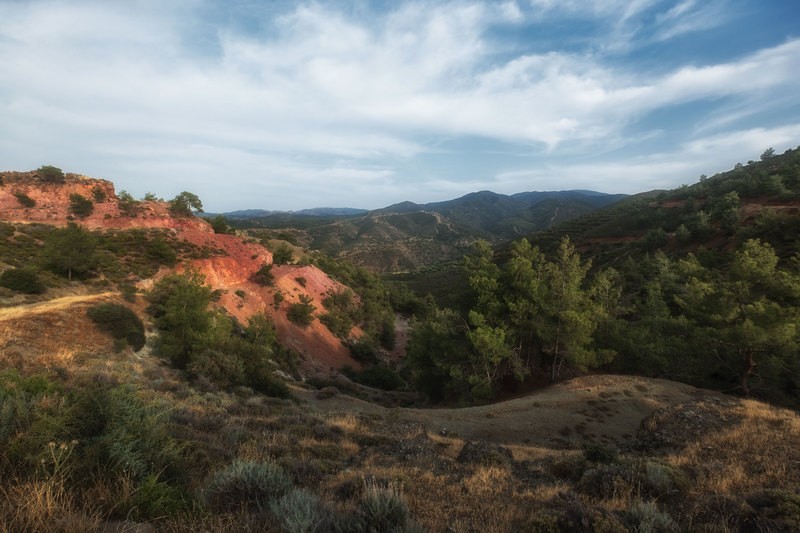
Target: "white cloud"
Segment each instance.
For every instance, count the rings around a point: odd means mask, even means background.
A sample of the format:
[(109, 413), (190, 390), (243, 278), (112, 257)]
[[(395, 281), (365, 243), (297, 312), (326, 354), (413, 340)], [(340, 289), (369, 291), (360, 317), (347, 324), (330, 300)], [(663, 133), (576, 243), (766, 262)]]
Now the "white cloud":
[(709, 175), (731, 169), (736, 163), (758, 158), (765, 149), (773, 147), (777, 154), (791, 148), (796, 148), (800, 142), (800, 123), (774, 128), (754, 128), (701, 138), (684, 143), (675, 150), (627, 158), (623, 161), (580, 163), (554, 163), (531, 169), (518, 169), (499, 173), (496, 177), (496, 190), (507, 192), (526, 190), (557, 190), (565, 188), (564, 183), (569, 184), (569, 188), (631, 194), (656, 189), (668, 189), (695, 182), (701, 174)]
[[(126, 169), (122, 179), (152, 191), (163, 184), (163, 167), (175, 179), (194, 180), (215, 195), (223, 194), (213, 183), (221, 173), (248, 177), (247, 187), (262, 182), (302, 201), (298, 189), (319, 190), (325, 199), (342, 197), (351, 206), (396, 191), (399, 168), (405, 166), (442, 180), (429, 186), (450, 191), (449, 179), (408, 162), (435, 152), (440, 139), (484, 138), (545, 155), (600, 153), (633, 145), (654, 132), (629, 131), (629, 127), (652, 112), (693, 101), (728, 99), (725, 109), (739, 111), (738, 123), (748, 117), (747, 110), (763, 109), (766, 101), (791, 99), (799, 90), (800, 40), (792, 40), (727, 63), (679, 67), (658, 75), (646, 75), (610, 62), (594, 49), (512, 54), (496, 47), (490, 33), (509, 24), (522, 25), (531, 17), (567, 16), (600, 18), (627, 47), (638, 33), (642, 16), (662, 8), (656, 20), (659, 40), (708, 26), (721, 3), (681, 2), (666, 10), (653, 0), (554, 1), (456, 2), (407, 2), (367, 20), (335, 4), (305, 3), (246, 32), (221, 20), (202, 19), (204, 10), (220, 10), (214, 3), (88, 2), (0, 3), (0, 122), (4, 127), (0, 158), (15, 168), (35, 168), (51, 153), (82, 166), (73, 170), (89, 173), (94, 167), (113, 176), (115, 163)], [(731, 119), (696, 116), (696, 133), (709, 134), (731, 126)], [(150, 183), (134, 183), (137, 172)]]

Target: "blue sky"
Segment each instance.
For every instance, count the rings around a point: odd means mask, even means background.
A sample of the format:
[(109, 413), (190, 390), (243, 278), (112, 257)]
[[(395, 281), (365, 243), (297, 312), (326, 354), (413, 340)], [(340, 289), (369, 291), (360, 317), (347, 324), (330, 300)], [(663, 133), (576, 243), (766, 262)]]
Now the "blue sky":
[(168, 198), (186, 189), (199, 195), (209, 212), (253, 208), (290, 210), (321, 206), (380, 207), (404, 200), (423, 202), (450, 199), (481, 189), (507, 193), (535, 190), (587, 189), (628, 193), (679, 186), (757, 158), (769, 146), (780, 152), (800, 145), (800, 3), (796, 0), (564, 0), (372, 2), (365, 0), (319, 2), (174, 0), (170, 1), (0, 1), (0, 170), (29, 170), (47, 164), (110, 181), (139, 197), (147, 191)]

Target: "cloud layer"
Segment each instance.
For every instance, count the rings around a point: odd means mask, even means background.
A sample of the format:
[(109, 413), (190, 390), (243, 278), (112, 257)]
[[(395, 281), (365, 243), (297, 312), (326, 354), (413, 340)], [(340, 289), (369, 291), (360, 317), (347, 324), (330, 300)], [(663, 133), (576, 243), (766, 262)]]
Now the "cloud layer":
[[(156, 2), (0, 2), (0, 161), (5, 169), (25, 169), (47, 164), (110, 179), (138, 195), (150, 190), (164, 196), (192, 189), (214, 210), (254, 207), (294, 209), (322, 205), (377, 207), (405, 199), (420, 201), (445, 198), (479, 188), (510, 192), (576, 187), (624, 193), (678, 185), (697, 175), (730, 167), (744, 153), (754, 158), (769, 145), (779, 150), (800, 144), (800, 118), (795, 95), (800, 93), (800, 40), (789, 35), (726, 57), (679, 54), (691, 39), (729, 27), (732, 7), (722, 2), (598, 1), (586, 10), (584, 2), (407, 2), (388, 11), (364, 3), (291, 4), (278, 11), (271, 2), (238, 3), (223, 10), (216, 3), (184, 2), (166, 7)], [(647, 61), (656, 52), (668, 59)]]

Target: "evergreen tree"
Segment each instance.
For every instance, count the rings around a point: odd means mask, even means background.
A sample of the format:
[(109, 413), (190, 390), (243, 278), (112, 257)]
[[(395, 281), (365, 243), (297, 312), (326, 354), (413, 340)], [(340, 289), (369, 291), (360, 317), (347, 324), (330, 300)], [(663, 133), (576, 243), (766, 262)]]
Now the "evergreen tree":
[(97, 266), (96, 254), (97, 240), (91, 232), (74, 223), (69, 223), (66, 228), (54, 230), (46, 239), (43, 254), (46, 264), (56, 271), (67, 275), (70, 282), (74, 274), (83, 275)]
[(169, 358), (177, 368), (186, 368), (200, 347), (202, 339), (211, 326), (211, 318), (207, 309), (213, 298), (213, 290), (205, 285), (203, 277), (194, 271), (186, 273), (167, 276), (158, 282), (148, 296), (150, 303), (148, 310), (153, 317), (155, 324), (159, 331), (158, 349), (161, 354)]
[(565, 362), (569, 362), (579, 368), (588, 368), (604, 361), (600, 354), (591, 348), (592, 337), (598, 322), (599, 316), (596, 306), (590, 297), (590, 293), (582, 287), (591, 266), (591, 262), (581, 263), (581, 259), (568, 237), (564, 237), (559, 246), (554, 262), (549, 262), (545, 265), (544, 272), (546, 284), (542, 309), (542, 320), (537, 321), (538, 336), (542, 343), (543, 351), (552, 358), (551, 380), (557, 379)]

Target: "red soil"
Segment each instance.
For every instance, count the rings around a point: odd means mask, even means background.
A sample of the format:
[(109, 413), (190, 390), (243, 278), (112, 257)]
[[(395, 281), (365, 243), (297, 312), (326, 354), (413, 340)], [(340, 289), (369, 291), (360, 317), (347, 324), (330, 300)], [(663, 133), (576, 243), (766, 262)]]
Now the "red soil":
[[(62, 227), (69, 222), (69, 196), (76, 193), (92, 200), (95, 189), (102, 190), (105, 196), (104, 202), (95, 202), (92, 214), (75, 222), (94, 230), (134, 228), (168, 228), (175, 237), (201, 247), (218, 251), (208, 258), (191, 260), (178, 266), (176, 270), (194, 269), (204, 276), (207, 284), (222, 294), (217, 304), (245, 324), (254, 314), (263, 312), (272, 317), (281, 342), (299, 353), (303, 360), (302, 369), (309, 374), (326, 374), (348, 366), (358, 369), (360, 365), (350, 356), (349, 349), (316, 318), (310, 326), (302, 329), (285, 318), (289, 305), (298, 301), (301, 294), (310, 297), (318, 315), (324, 312), (322, 301), (327, 293), (345, 290), (344, 286), (332, 280), (323, 272), (312, 266), (276, 265), (273, 271), (275, 282), (273, 287), (263, 287), (251, 281), (251, 276), (264, 264), (272, 264), (272, 254), (261, 245), (234, 235), (216, 234), (208, 222), (196, 217), (176, 217), (171, 214), (166, 202), (140, 202), (136, 217), (125, 216), (120, 212), (118, 199), (113, 184), (107, 181), (69, 174), (63, 184), (41, 183), (30, 173), (0, 172), (0, 220), (18, 223), (42, 223)], [(15, 193), (23, 193), (35, 201), (35, 207), (25, 208), (16, 197)], [(276, 291), (283, 293), (284, 300), (276, 311), (274, 304)], [(154, 279), (140, 283), (145, 288), (153, 285)], [(172, 272), (162, 269), (156, 279)]]

